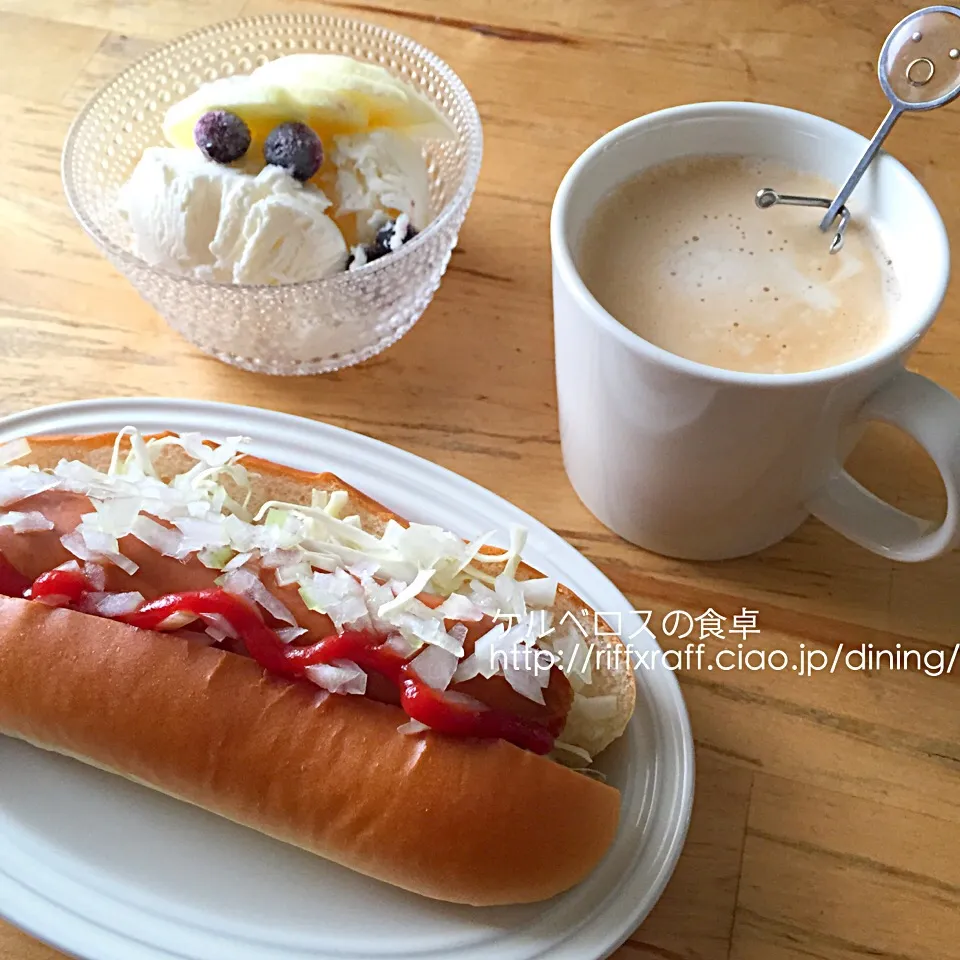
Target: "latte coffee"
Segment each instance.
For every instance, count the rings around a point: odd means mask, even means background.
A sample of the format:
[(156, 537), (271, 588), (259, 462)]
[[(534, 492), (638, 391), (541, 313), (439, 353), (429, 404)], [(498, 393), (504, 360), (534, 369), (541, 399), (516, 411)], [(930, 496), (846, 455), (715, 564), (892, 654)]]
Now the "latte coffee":
[(842, 251), (829, 255), (830, 234), (818, 230), (822, 209), (779, 205), (763, 211), (753, 203), (757, 190), (769, 186), (783, 193), (833, 198), (837, 187), (821, 177), (800, 173), (776, 161), (752, 157), (708, 156), (678, 160), (653, 168), (618, 186), (600, 202), (584, 229), (576, 250), (578, 270), (591, 294), (617, 320), (648, 341), (681, 357), (729, 370), (762, 373), (791, 373), (835, 366), (875, 350), (888, 336), (890, 307), (898, 295), (890, 264), (868, 226), (855, 218), (848, 227)]

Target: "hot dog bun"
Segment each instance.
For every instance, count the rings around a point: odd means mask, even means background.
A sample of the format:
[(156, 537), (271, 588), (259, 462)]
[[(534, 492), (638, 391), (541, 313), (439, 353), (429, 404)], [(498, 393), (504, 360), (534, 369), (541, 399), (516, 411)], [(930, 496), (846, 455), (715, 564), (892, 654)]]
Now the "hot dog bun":
[(602, 858), (617, 829), (619, 796), (615, 789), (502, 741), (457, 740), (429, 734), (411, 738), (397, 733), (400, 709), (361, 698), (328, 694), (306, 683), (269, 678), (252, 659), (67, 610), (53, 610), (29, 601), (0, 598), (0, 728), (2, 732), (117, 773), (369, 875), (431, 898), (476, 905), (530, 902), (551, 897), (582, 880)]
[[(117, 773), (379, 879), (436, 899), (479, 905), (533, 902), (553, 896), (583, 879), (602, 858), (618, 827), (619, 793), (613, 788), (505, 742), (450, 738), (427, 732), (411, 738), (396, 731), (405, 718), (399, 708), (358, 697), (327, 694), (304, 681), (288, 681), (265, 674), (255, 661), (180, 638), (144, 631), (70, 610), (53, 610), (29, 601), (0, 598), (0, 731)], [(331, 474), (310, 474), (248, 456), (244, 459), (251, 485), (251, 508), (273, 499), (308, 504), (312, 490), (345, 490), (365, 529), (377, 535), (390, 519), (404, 520)], [(634, 677), (621, 659), (619, 668), (601, 663), (594, 669), (589, 695), (613, 695), (617, 711), (602, 720), (572, 712), (561, 737), (593, 755), (622, 733), (635, 705)], [(30, 438), (30, 462), (46, 469), (63, 459), (84, 461), (101, 470), (108, 466), (115, 436)], [(179, 446), (165, 447), (154, 465), (166, 480), (194, 463)], [(592, 625), (594, 612), (570, 590), (559, 588), (556, 608)], [(614, 650), (621, 642), (611, 635), (592, 641)], [(540, 575), (521, 564), (517, 580)]]
[[(616, 710), (600, 717), (574, 709), (568, 717), (561, 740), (595, 756), (622, 734), (635, 708), (636, 684), (623, 643), (600, 618), (599, 623), (606, 627), (606, 635), (591, 636), (584, 642), (595, 645), (591, 683), (585, 693), (588, 698), (611, 695), (616, 698)], [(250, 508), (254, 511), (267, 501), (276, 500), (309, 504), (312, 490), (332, 491), (343, 490), (350, 496), (347, 512), (359, 515), (365, 530), (379, 536), (389, 519), (405, 525), (405, 519), (331, 473), (314, 474), (248, 455), (243, 462), (248, 471), (250, 484)], [(30, 436), (30, 462), (44, 468), (52, 468), (62, 459), (83, 461), (100, 470), (105, 470), (110, 461), (116, 434), (102, 434), (89, 436)], [(568, 613), (593, 634), (597, 613), (569, 588), (560, 583), (555, 607), (558, 622)], [(193, 465), (192, 459), (179, 446), (168, 446), (160, 454), (155, 464), (162, 478), (168, 479)], [(522, 562), (515, 576), (519, 580), (541, 577), (542, 573)], [(571, 759), (560, 752), (557, 757), (564, 763)], [(495, 547), (487, 547), (485, 552), (497, 552)], [(583, 762), (573, 757), (574, 765)]]

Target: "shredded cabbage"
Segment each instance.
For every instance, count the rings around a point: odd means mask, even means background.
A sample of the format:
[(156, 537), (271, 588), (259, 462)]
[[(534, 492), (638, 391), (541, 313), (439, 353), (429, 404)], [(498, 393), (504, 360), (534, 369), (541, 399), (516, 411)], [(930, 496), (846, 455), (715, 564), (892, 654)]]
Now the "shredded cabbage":
[[(296, 586), (306, 607), (329, 615), (337, 629), (373, 629), (389, 636), (388, 642), (407, 655), (419, 652), (416, 661), (439, 689), (469, 676), (502, 674), (516, 691), (539, 703), (550, 672), (536, 669), (528, 653), (538, 638), (550, 633), (557, 587), (554, 579), (516, 580), (527, 531), (513, 525), (506, 549), (492, 549), (493, 530), (465, 543), (452, 533), (432, 524), (387, 522), (377, 533), (365, 528), (346, 490), (312, 491), (309, 505), (280, 501), (266, 502), (252, 515), (250, 479), (242, 462), (245, 438), (231, 437), (217, 444), (191, 432), (146, 440), (134, 427), (125, 427), (117, 436), (105, 472), (78, 461), (61, 461), (52, 471), (12, 464), (30, 451), (22, 440), (0, 446), (0, 510), (50, 489), (84, 494), (93, 505), (76, 529), (60, 538), (65, 548), (88, 567), (101, 571), (96, 586), (104, 586), (103, 564), (112, 564), (132, 575), (139, 567), (121, 552), (122, 539), (131, 535), (164, 555), (199, 562), (222, 573), (217, 582), (254, 603), (285, 625), (281, 638), (290, 643), (303, 633), (291, 611), (260, 580), (260, 571), (272, 570), (277, 586)], [(577, 638), (549, 636), (578, 693), (590, 680), (589, 658), (572, 649)], [(21, 532), (48, 530), (53, 526), (37, 511), (0, 513), (0, 524)], [(340, 673), (320, 670), (321, 686), (355, 690), (367, 682), (362, 670), (339, 666)], [(160, 455), (178, 446), (193, 462), (178, 475), (165, 481), (160, 475)], [(466, 625), (504, 616), (517, 626), (497, 623), (478, 640), (472, 655), (463, 659)], [(217, 640), (230, 637), (225, 623), (206, 619), (207, 634)], [(542, 616), (539, 632), (523, 621), (538, 610)], [(425, 593), (442, 601), (422, 602)]]
[(422, 593), (434, 574), (433, 568), (420, 571), (410, 584), (406, 585), (393, 599), (383, 604), (378, 611), (378, 617), (384, 619), (391, 613), (402, 609)]

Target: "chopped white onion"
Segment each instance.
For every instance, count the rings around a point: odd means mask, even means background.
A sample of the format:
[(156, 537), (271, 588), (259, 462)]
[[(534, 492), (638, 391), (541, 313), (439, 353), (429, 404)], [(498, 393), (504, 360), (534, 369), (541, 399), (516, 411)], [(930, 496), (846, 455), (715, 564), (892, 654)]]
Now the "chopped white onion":
[(303, 551), (299, 549), (278, 549), (266, 551), (261, 558), (261, 567), (268, 569), (277, 569), (299, 564), (303, 555)]
[(225, 638), (238, 639), (239, 637), (231, 622), (224, 615), (216, 613), (206, 613), (200, 615), (201, 619), (209, 626), (206, 632), (213, 636), (219, 641)]
[(68, 551), (81, 560), (87, 561), (96, 559), (94, 552), (88, 549), (83, 538), (79, 532), (75, 531), (65, 535), (60, 538), (61, 543)]
[(28, 441), (24, 438), (19, 438), (0, 445), (0, 465), (5, 465), (29, 455), (31, 451)]
[(347, 572), (361, 581), (374, 576), (380, 569), (380, 564), (377, 560), (371, 559), (363, 559), (346, 566)]
[(54, 529), (54, 523), (48, 519), (44, 514), (38, 511), (21, 512), (11, 511), (0, 515), (0, 527), (10, 527), (14, 533), (21, 534), (48, 531)]
[(223, 572), (231, 572), (242, 567), (253, 558), (254, 552), (247, 552), (237, 554), (222, 567)]
[(298, 626), (297, 621), (289, 609), (266, 588), (257, 575), (248, 570), (238, 569), (230, 572), (218, 580), (219, 585), (229, 593), (245, 597), (260, 606), (275, 618), (292, 626)]
[(519, 581), (519, 585), (527, 605), (532, 608), (543, 609), (552, 607), (555, 602), (558, 584), (556, 579), (547, 577)]
[(71, 481), (78, 484), (84, 484), (92, 486), (99, 485), (108, 490), (112, 490), (112, 485), (106, 482), (114, 479), (105, 476), (91, 466), (81, 461), (70, 461), (61, 459), (52, 472), (53, 476), (63, 481)]
[[(234, 554), (230, 547), (202, 548), (197, 554), (198, 559), (206, 568), (211, 569), (222, 570), (224, 566), (228, 563)], [(181, 548), (181, 560), (188, 555), (189, 551), (184, 552), (183, 545)]]
[(139, 497), (116, 496), (108, 500), (100, 501), (94, 500), (95, 516), (84, 516), (84, 524), (117, 538), (124, 536), (130, 532), (138, 516), (143, 505), (143, 499)]
[(153, 549), (165, 556), (172, 557), (177, 555), (183, 540), (182, 534), (176, 530), (166, 527), (147, 516), (141, 514), (137, 516), (132, 525), (130, 531), (134, 537)]
[(71, 598), (66, 595), (57, 595), (49, 594), (36, 598), (34, 602), (38, 602), (44, 605), (56, 608), (69, 606), (71, 602)]
[[(82, 572), (92, 587), (94, 591), (104, 592), (106, 588), (106, 570), (102, 565), (89, 561), (84, 564)], [(75, 561), (71, 561), (77, 568), (79, 571), (79, 566)]]
[(472, 580), (469, 585), (470, 589), (469, 599), (476, 605), (486, 614), (493, 616), (500, 612), (500, 605), (496, 593), (486, 585), (476, 580)]
[(277, 585), (281, 587), (288, 586), (309, 579), (312, 574), (312, 569), (309, 563), (301, 562), (288, 566), (276, 567), (274, 574)]
[(457, 592), (449, 595), (437, 609), (437, 614), (445, 619), (474, 622), (482, 620), (485, 612), (468, 597)]
[(132, 576), (139, 570), (139, 565), (122, 554), (118, 552), (105, 552), (96, 558), (106, 560)]
[(183, 536), (183, 546), (195, 550), (217, 547), (226, 547), (229, 543), (229, 537), (224, 525), (219, 519), (215, 520), (188, 516), (174, 519), (173, 523)]
[(525, 697), (540, 704), (544, 703), (542, 690), (549, 681), (549, 670), (539, 668), (536, 649), (525, 644), (527, 629), (526, 624), (518, 624), (507, 629), (503, 623), (499, 623), (476, 641), (473, 654), (462, 662), (454, 675), (454, 682), (460, 682), (481, 675), (488, 679), (498, 673), (502, 673), (512, 688)]
[(188, 611), (179, 611), (170, 615), (152, 629), (165, 632), (168, 631), (178, 630), (195, 621), (199, 616)]
[(438, 646), (455, 654), (459, 657), (463, 655), (463, 644), (445, 631), (443, 620), (426, 617), (422, 613), (405, 612), (392, 615), (388, 622), (405, 636), (427, 644)]
[(60, 484), (60, 480), (56, 477), (20, 466), (12, 466), (0, 470), (0, 507), (5, 507), (45, 491), (55, 488)]
[(390, 649), (397, 653), (404, 658), (408, 657), (423, 646), (422, 642), (416, 640), (412, 641), (398, 633), (389, 636), (383, 645), (385, 648)]
[(433, 688), (439, 690), (445, 690), (449, 685), (458, 666), (458, 658), (455, 654), (436, 646), (428, 646), (411, 661), (412, 668), (423, 681)]
[(88, 550), (95, 554), (119, 553), (117, 537), (102, 530), (97, 529), (95, 525), (84, 522), (79, 528), (79, 532)]
[(411, 719), (397, 727), (397, 732), (406, 735), (415, 735), (431, 730), (429, 726), (417, 720)]
[(508, 663), (503, 670), (503, 674), (508, 683), (516, 692), (529, 699), (542, 705), (545, 703), (542, 686), (538, 680), (543, 676), (541, 672)]
[(306, 629), (302, 627), (288, 627), (275, 630), (278, 637), (283, 643), (288, 644), (299, 638), (301, 636), (307, 633)]
[[(86, 573), (86, 564), (82, 572), (79, 563), (75, 560), (71, 560), (60, 565), (53, 569), (71, 572)], [(89, 577), (88, 578), (95, 589), (103, 589), (99, 586)]]
[(213, 625), (208, 625), (205, 629), (205, 634), (211, 638), (214, 643), (219, 643), (228, 638), (232, 639), (228, 633)]
[(382, 604), (392, 599), (392, 592), (384, 585), (371, 578), (365, 578), (361, 584), (370, 622), (372, 629), (382, 633), (388, 633), (396, 632), (396, 625), (385, 620), (381, 620), (377, 615), (377, 611)]
[(300, 595), (308, 609), (328, 614), (339, 630), (345, 624), (355, 622), (367, 616), (367, 609), (361, 585), (343, 569), (337, 569), (333, 574), (314, 573), (311, 579), (300, 583)]
[(507, 629), (503, 622), (497, 624), (475, 642), (473, 655), (477, 660), (479, 673), (488, 679), (496, 674), (502, 666), (502, 659), (512, 653), (516, 645), (509, 639), (505, 641)]
[(458, 683), (470, 680), (480, 674), (481, 661), (475, 654), (465, 658), (459, 664), (453, 676), (452, 681)]
[(330, 664), (313, 665), (306, 667), (304, 671), (305, 676), (317, 685), (331, 693), (363, 695), (366, 691), (367, 675), (355, 662), (348, 660), (337, 660)]
[(143, 595), (138, 592), (128, 592), (114, 593), (96, 591), (87, 593), (80, 608), (85, 612), (108, 618), (118, 617), (136, 611), (144, 601)]

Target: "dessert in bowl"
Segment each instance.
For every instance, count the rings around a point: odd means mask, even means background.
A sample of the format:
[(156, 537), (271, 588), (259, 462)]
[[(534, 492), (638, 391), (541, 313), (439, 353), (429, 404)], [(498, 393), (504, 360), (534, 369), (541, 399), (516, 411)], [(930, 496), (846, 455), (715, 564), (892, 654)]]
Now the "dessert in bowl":
[(206, 352), (244, 369), (277, 374), (310, 374), (336, 369), (371, 357), (401, 337), (421, 315), (437, 289), (471, 199), (480, 165), (482, 138), (478, 112), (463, 84), (441, 60), (409, 39), (366, 23), (311, 15), (257, 16), (209, 27), (163, 46), (130, 67), (100, 91), (76, 119), (64, 148), (63, 173), (66, 195), (77, 218), (103, 251), (175, 330)]

